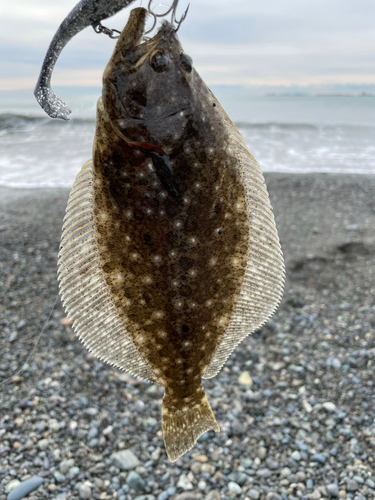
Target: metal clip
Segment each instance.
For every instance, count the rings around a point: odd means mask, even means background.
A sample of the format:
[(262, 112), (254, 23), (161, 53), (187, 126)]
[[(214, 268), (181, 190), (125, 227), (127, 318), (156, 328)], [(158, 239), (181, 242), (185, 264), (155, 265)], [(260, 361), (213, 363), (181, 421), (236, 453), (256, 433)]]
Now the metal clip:
[[(99, 22), (97, 23), (92, 25), (93, 28), (96, 33), (100, 34), (102, 33), (108, 36), (112, 39), (116, 39), (120, 37), (121, 31), (119, 31), (115, 29), (110, 29), (104, 26)], [(117, 33), (117, 35), (114, 34)]]

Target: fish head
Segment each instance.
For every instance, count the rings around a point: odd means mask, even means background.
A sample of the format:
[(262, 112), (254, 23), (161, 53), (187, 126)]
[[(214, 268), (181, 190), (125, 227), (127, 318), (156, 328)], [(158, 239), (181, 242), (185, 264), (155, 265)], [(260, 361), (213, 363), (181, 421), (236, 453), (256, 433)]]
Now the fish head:
[(165, 21), (153, 38), (143, 41), (146, 21), (148, 13), (146, 9), (138, 8), (132, 11), (128, 22), (121, 34), (113, 54), (104, 72), (102, 98), (107, 117), (114, 129), (129, 143), (140, 143), (152, 145), (168, 154), (183, 144), (192, 115), (194, 79), (196, 75), (191, 58), (184, 53), (173, 25)]

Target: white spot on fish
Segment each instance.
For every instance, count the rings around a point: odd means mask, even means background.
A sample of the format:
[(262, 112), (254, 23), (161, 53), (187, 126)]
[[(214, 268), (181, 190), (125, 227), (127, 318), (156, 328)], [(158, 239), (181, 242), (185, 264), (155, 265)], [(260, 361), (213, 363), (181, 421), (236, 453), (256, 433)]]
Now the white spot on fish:
[(104, 213), (101, 214), (102, 219), (106, 219), (107, 215)]
[(134, 253), (130, 256), (135, 260), (138, 258), (138, 254), (136, 253)]

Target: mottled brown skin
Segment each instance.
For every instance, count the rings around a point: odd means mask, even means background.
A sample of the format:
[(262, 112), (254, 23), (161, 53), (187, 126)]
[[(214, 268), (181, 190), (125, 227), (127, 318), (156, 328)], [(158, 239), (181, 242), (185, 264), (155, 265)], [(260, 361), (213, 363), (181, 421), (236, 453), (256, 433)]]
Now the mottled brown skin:
[(118, 312), (130, 336), (166, 391), (163, 403), (167, 412), (199, 403), (204, 396), (201, 379), (228, 324), (241, 288), (247, 258), (249, 225), (243, 186), (235, 168), (236, 160), (230, 146), (226, 130), (218, 114), (218, 104), (185, 55), (172, 26), (166, 22), (153, 40), (139, 45), (144, 29), (145, 9), (134, 9), (104, 74), (103, 106), (99, 100), (94, 153), (95, 219), (102, 268)]

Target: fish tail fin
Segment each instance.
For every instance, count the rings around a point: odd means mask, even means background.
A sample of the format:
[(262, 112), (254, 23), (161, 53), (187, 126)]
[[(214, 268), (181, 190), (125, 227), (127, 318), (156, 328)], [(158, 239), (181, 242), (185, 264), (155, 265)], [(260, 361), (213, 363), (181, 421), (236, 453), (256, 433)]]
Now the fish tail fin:
[(163, 400), (162, 411), (162, 425), (164, 441), (167, 454), (170, 461), (174, 462), (192, 448), (201, 435), (210, 430), (220, 431), (220, 427), (217, 423), (204, 391), (200, 386), (198, 401), (190, 402), (185, 402), (181, 405), (174, 405), (170, 404), (171, 400), (167, 389)]

